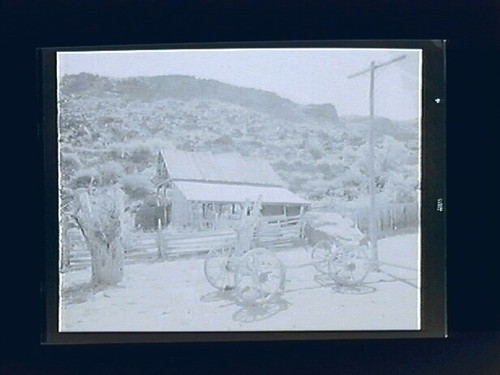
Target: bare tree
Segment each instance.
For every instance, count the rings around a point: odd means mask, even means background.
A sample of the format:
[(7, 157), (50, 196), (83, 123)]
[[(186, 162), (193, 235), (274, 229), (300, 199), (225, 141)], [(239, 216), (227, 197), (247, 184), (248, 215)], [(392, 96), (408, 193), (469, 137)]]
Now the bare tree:
[(74, 218), (84, 237), (91, 254), (91, 260), (92, 276), (91, 281), (94, 286), (104, 286), (115, 285), (122, 280), (123, 274), (124, 253), (122, 243), (122, 222), (124, 194), (121, 190), (115, 187), (108, 187), (91, 190), (87, 190), (78, 194), (75, 200), (75, 205)]

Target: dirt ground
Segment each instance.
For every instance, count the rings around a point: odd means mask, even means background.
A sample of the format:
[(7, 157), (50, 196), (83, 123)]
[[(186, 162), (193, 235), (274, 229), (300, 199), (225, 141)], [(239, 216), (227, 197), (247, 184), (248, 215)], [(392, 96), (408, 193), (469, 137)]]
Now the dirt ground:
[(406, 234), (379, 240), (380, 271), (370, 273), (362, 286), (352, 288), (336, 286), (332, 281), (319, 274), (310, 263), (310, 254), (302, 247), (275, 253), (286, 267), (286, 282), (284, 292), (271, 302), (261, 306), (248, 306), (239, 302), (234, 293), (217, 291), (205, 279), (203, 268), (204, 259), (183, 259), (146, 264), (130, 265), (126, 267), (124, 280), (118, 286), (99, 291), (91, 290), (89, 284), (90, 270), (73, 271), (62, 274), (61, 283), (60, 330), (67, 332), (132, 331), (226, 331), (309, 330), (413, 330), (419, 328), (419, 312), (420, 300), (418, 272), (419, 267), (418, 234)]

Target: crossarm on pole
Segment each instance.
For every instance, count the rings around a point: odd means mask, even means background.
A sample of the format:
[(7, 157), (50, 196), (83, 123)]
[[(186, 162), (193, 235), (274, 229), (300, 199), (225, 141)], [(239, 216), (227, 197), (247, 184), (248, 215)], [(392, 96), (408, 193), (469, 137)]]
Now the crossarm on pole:
[[(389, 61), (374, 65), (373, 69), (377, 69), (391, 64), (398, 61), (402, 60), (407, 57), (405, 56), (407, 55), (402, 55), (390, 60)], [(350, 79), (370, 72), (371, 68), (371, 67), (356, 73), (351, 74), (346, 78)]]

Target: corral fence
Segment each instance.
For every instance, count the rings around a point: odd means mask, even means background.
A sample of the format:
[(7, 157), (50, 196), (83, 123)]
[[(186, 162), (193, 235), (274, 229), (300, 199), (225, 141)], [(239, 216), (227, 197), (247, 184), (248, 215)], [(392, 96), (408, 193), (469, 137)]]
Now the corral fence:
[[(60, 268), (62, 271), (84, 269), (90, 267), (91, 263), (91, 255), (86, 243), (79, 229), (74, 227), (62, 232), (61, 235)], [(125, 235), (122, 241), (125, 255), (125, 264), (129, 264), (152, 261), (158, 258), (158, 248), (155, 233), (132, 232)]]
[(298, 239), (303, 236), (304, 224), (301, 220), (300, 214), (296, 216), (286, 216), (266, 217), (259, 225), (256, 229), (254, 237), (256, 246), (274, 249), (286, 248), (292, 246), (297, 243)]
[[(408, 228), (417, 228), (419, 224), (419, 205), (416, 203), (394, 204), (384, 204), (378, 206), (376, 214), (379, 232), (384, 233), (389, 233)], [(368, 233), (371, 209), (368, 207), (355, 207), (344, 204), (334, 204), (328, 209), (350, 219), (355, 223), (358, 229), (364, 233)]]
[[(168, 228), (152, 232), (132, 231), (124, 234), (122, 241), (125, 254), (125, 264), (151, 262), (161, 259), (173, 259), (182, 257), (197, 256), (208, 253), (211, 249), (229, 246), (234, 246), (237, 242), (237, 234), (235, 230), (229, 228), (206, 230), (194, 232), (177, 232)], [(303, 233), (303, 227), (299, 216), (288, 217), (283, 216), (265, 217), (256, 228), (254, 235), (254, 246), (276, 249), (286, 248), (296, 243)], [(62, 271), (90, 268), (91, 256), (83, 237), (78, 228), (73, 227), (63, 231), (61, 238), (61, 248), (60, 267)]]

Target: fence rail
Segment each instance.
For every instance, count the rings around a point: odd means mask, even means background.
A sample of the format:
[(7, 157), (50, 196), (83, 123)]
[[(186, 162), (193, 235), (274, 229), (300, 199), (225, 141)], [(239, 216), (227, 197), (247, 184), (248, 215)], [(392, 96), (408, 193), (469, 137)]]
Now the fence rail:
[(217, 247), (234, 246), (236, 243), (236, 232), (233, 230), (215, 230), (192, 233), (183, 233), (175, 234), (164, 232), (159, 236), (160, 240), (159, 245), (163, 257), (175, 257), (191, 255), (196, 255), (206, 253), (212, 249)]
[[(63, 255), (65, 251), (68, 255), (61, 258), (61, 270), (73, 270), (84, 269), (90, 267), (91, 261), (91, 255), (80, 232), (75, 227), (67, 231), (62, 241)], [(154, 233), (134, 233), (125, 236), (123, 243), (125, 259), (124, 260), (125, 264), (132, 264), (142, 262), (152, 261), (158, 258), (158, 248)]]
[[(231, 229), (221, 229), (186, 233), (174, 233), (164, 229), (159, 233), (133, 232), (125, 234), (123, 241), (125, 256), (125, 264), (130, 264), (155, 261), (159, 258), (174, 258), (204, 254), (216, 247), (235, 246), (237, 239), (237, 233)], [(278, 249), (289, 247), (297, 243), (298, 239), (303, 236), (303, 226), (299, 216), (288, 217), (282, 215), (265, 217), (256, 230), (254, 238), (256, 246)], [(399, 204), (379, 206), (377, 214), (379, 231), (388, 232), (408, 227), (418, 226), (418, 204)], [(71, 227), (63, 236), (62, 243), (61, 270), (67, 270), (82, 269), (90, 267), (90, 253), (79, 230)], [(326, 207), (319, 207), (315, 209), (333, 211), (353, 220), (360, 230), (367, 233), (369, 224), (370, 209), (365, 207), (353, 207), (338, 205)]]
[[(419, 222), (419, 205), (416, 203), (409, 203), (407, 204), (390, 204), (380, 205), (377, 209), (377, 215), (378, 230), (381, 232), (390, 232), (405, 228), (418, 226)], [(368, 232), (370, 217), (370, 207), (350, 207), (346, 205), (334, 205), (329, 209), (351, 219), (362, 232), (366, 233)]]
[(278, 248), (290, 246), (297, 242), (297, 239), (301, 237), (302, 229), (298, 219), (288, 220), (283, 222), (267, 223), (262, 223), (258, 228), (255, 235), (255, 241), (258, 246), (273, 248)]
[[(237, 242), (237, 233), (232, 229), (223, 229), (219, 230), (209, 230), (185, 233), (178, 233), (165, 230), (155, 233), (139, 232), (127, 233), (124, 237), (123, 242), (125, 257), (125, 264), (131, 264), (152, 261), (162, 258), (166, 259), (199, 255), (207, 253), (212, 249), (228, 246), (235, 246)], [(302, 233), (299, 217), (281, 217), (266, 217), (256, 231), (254, 237), (255, 244), (259, 246), (279, 249), (293, 245)], [(63, 237), (63, 255), (61, 261), (61, 270), (67, 270), (83, 269), (91, 266), (91, 260), (90, 253), (80, 232), (75, 228), (70, 228)]]

